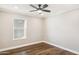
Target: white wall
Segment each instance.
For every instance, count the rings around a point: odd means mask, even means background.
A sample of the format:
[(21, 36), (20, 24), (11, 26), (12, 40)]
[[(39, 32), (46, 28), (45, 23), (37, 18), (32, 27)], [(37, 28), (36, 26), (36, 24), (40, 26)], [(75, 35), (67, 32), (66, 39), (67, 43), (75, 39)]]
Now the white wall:
[[(33, 42), (41, 41), (42, 37), (42, 20), (40, 18), (34, 17), (26, 16), (15, 14), (8, 13), (2, 12), (0, 12), (0, 49), (11, 47), (12, 47), (25, 44)], [(17, 18), (18, 17), (22, 17), (26, 19), (28, 23), (27, 26), (28, 27), (27, 30), (27, 39), (19, 40), (13, 40), (13, 33), (12, 30), (13, 32), (13, 27), (11, 26), (13, 26), (12, 22), (13, 24), (13, 19)]]
[(61, 14), (49, 17), (49, 18), (45, 20), (46, 29), (45, 27), (46, 31), (45, 29), (46, 33), (46, 39), (45, 37), (46, 41), (53, 43), (51, 44), (56, 44), (66, 48), (68, 48), (72, 50), (78, 51), (79, 53), (79, 10), (75, 10), (73, 11), (72, 11)]

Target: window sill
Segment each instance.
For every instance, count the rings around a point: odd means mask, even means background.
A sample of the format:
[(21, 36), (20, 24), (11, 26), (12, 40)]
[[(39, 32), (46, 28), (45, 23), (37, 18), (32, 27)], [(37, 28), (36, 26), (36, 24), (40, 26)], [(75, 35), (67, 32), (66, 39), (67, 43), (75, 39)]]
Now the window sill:
[(23, 38), (17, 38), (12, 40), (22, 40), (27, 39), (25, 37)]

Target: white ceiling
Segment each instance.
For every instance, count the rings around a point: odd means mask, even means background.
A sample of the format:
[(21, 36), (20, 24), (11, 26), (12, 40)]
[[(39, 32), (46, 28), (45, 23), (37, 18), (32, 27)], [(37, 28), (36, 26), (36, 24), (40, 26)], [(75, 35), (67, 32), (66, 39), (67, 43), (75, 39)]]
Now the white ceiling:
[[(79, 4), (47, 4), (49, 5), (46, 9), (52, 10), (51, 11), (51, 13), (43, 12), (44, 15), (40, 15), (36, 12), (29, 12), (30, 10), (34, 10), (34, 8), (30, 6), (28, 5), (30, 4), (0, 4), (0, 10), (3, 11), (16, 12), (28, 15), (35, 16), (33, 15), (38, 16), (43, 16), (54, 15), (66, 12), (74, 9), (78, 9), (79, 8)], [(35, 6), (37, 6), (36, 3)]]

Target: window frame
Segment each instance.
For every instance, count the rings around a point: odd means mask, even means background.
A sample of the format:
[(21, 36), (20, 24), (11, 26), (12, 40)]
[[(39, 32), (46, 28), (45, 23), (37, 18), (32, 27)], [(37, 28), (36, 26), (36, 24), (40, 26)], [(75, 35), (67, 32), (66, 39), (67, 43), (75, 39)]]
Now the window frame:
[[(23, 19), (17, 19), (19, 18), (13, 20), (13, 39), (13, 40), (17, 40), (26, 39), (26, 38), (27, 34), (26, 36), (27, 26), (27, 20)], [(15, 35), (14, 30), (18, 28), (15, 28), (14, 25), (14, 20), (24, 20), (24, 28), (22, 29), (24, 29), (23, 33), (24, 31), (24, 36), (22, 37), (16, 38), (14, 37)]]

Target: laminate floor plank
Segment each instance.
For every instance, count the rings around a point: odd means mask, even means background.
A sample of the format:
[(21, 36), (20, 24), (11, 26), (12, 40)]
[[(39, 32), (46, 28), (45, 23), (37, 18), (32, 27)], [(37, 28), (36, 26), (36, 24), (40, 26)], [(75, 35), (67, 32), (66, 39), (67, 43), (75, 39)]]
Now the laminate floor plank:
[(57, 47), (50, 45), (46, 43), (42, 43), (44, 42), (32, 45), (26, 46), (19, 48), (9, 50), (5, 51), (4, 50), (1, 54), (0, 52), (0, 55), (77, 55), (77, 54), (67, 51)]

